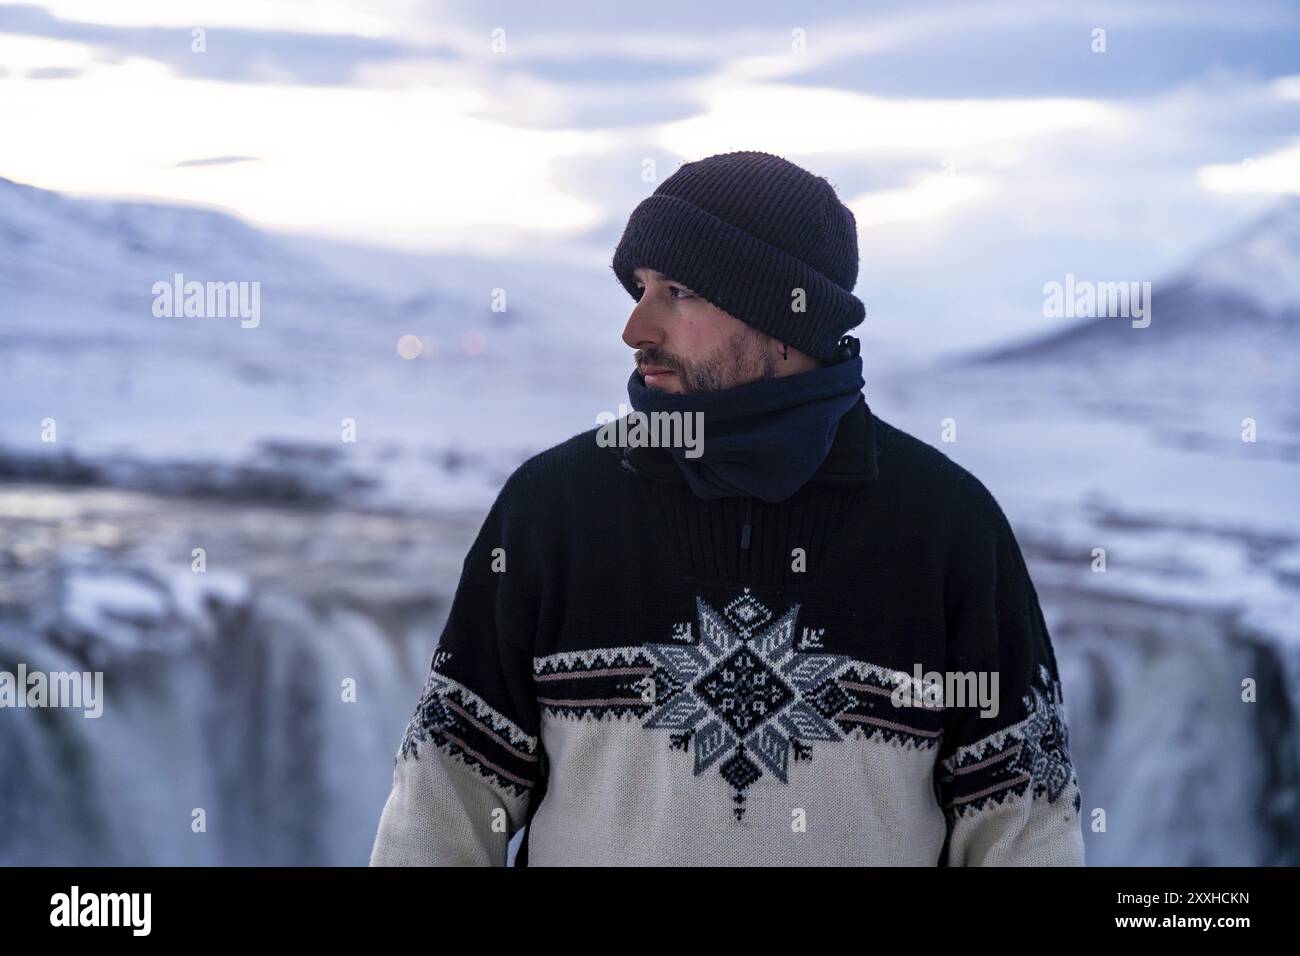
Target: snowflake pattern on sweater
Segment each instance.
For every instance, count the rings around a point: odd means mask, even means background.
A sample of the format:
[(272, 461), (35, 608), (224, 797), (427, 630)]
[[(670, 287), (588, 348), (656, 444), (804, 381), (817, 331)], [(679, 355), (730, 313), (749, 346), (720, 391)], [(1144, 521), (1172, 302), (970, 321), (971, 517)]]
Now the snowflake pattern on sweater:
[[(943, 705), (896, 709), (889, 697), (910, 674), (822, 649), (820, 628), (798, 627), (800, 603), (777, 615), (746, 588), (718, 610), (697, 594), (696, 620), (673, 625), (671, 641), (553, 654), (534, 661), (541, 710), (572, 719), (638, 716), (646, 730), (669, 730), (668, 747), (692, 755), (691, 770), (696, 777), (715, 768), (733, 789), (734, 819), (743, 821), (748, 790), (767, 776), (788, 785), (792, 763), (812, 760), (814, 743), (832, 743), (853, 736), (881, 739), (897, 746), (934, 749), (944, 742)], [(1053, 803), (1077, 780), (1070, 756), (1059, 682), (1040, 664), (1034, 685), (1021, 697), (1025, 718), (967, 745), (953, 744), (953, 753), (939, 764), (941, 803), (950, 821), (1031, 791)], [(1073, 804), (1078, 811), (1081, 799), (1075, 785)]]
[(812, 652), (796, 645), (797, 603), (779, 617), (746, 590), (719, 612), (697, 597), (699, 640), (688, 644), (646, 644), (646, 649), (658, 665), (651, 678), (655, 708), (642, 726), (674, 730), (671, 746), (694, 750), (693, 772), (697, 777), (715, 765), (734, 790), (736, 819), (743, 819), (746, 790), (768, 772), (785, 784), (791, 760), (811, 759), (811, 742), (842, 739), (832, 719), (853, 701), (834, 678), (850, 662), (846, 656)]
[(693, 755), (691, 770), (696, 777), (715, 768), (733, 790), (735, 820), (744, 819), (747, 790), (767, 775), (788, 784), (792, 762), (812, 760), (814, 743), (842, 741), (848, 735), (877, 736), (902, 746), (933, 747), (938, 743), (940, 707), (920, 709), (904, 723), (889, 703), (889, 695), (907, 675), (839, 654), (825, 653), (819, 628), (798, 628), (799, 603), (778, 616), (747, 589), (718, 610), (697, 595), (695, 621), (675, 624), (671, 642), (550, 655), (535, 662), (535, 677), (540, 687), (564, 686), (565, 693), (539, 695), (539, 705), (552, 714), (583, 719), (636, 714), (647, 730), (669, 730), (668, 747)]

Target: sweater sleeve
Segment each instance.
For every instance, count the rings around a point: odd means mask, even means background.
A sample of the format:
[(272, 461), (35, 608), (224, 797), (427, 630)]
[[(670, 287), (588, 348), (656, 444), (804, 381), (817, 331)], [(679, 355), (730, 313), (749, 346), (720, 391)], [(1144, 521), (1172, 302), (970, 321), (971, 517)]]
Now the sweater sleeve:
[(949, 569), (946, 597), (948, 624), (948, 670), (986, 675), (996, 708), (967, 700), (964, 706), (947, 706), (936, 770), (936, 789), (948, 830), (941, 863), (956, 866), (1083, 866), (1084, 850), (1080, 813), (1081, 795), (1069, 751), (1067, 723), (1056, 660), (1040, 604), (1017, 541), (1003, 512), (984, 487), (971, 477), (977, 495)]
[(506, 865), (508, 841), (525, 824), (530, 794), (539, 782), (539, 717), (532, 689), (531, 649), (536, 625), (534, 566), (523, 545), (510, 544), (511, 517), (503, 488), (466, 557), (446, 623), (430, 663), (423, 689), (396, 753), (390, 794), (383, 809), (370, 859), (370, 866)]

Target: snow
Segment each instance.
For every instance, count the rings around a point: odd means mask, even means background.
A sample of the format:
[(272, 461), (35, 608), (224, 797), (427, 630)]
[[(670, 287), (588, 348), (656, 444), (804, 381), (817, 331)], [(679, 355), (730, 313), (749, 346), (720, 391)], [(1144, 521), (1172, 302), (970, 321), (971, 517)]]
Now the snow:
[[(120, 645), (129, 645), (125, 635), (136, 631), (139, 625), (161, 622), (167, 610), (166, 598), (153, 587), (124, 574), (83, 571), (69, 575), (66, 581), (67, 594), (64, 607), (66, 622), (89, 634)], [(129, 623), (130, 630), (121, 626)]]
[(1262, 222), (1255, 224), (1199, 259), (1186, 273), (1201, 287), (1227, 289), (1247, 297), (1276, 312), (1300, 310), (1300, 270), (1296, 267), (1300, 258), (1300, 197), (1286, 197), (1281, 206)]

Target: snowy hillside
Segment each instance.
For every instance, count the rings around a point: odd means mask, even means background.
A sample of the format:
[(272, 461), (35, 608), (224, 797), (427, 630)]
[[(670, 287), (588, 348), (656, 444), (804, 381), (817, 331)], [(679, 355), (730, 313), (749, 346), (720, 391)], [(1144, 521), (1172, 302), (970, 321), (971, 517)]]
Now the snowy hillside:
[[(1052, 368), (1053, 372), (1085, 371), (1097, 389), (1132, 393), (1165, 389), (1180, 395), (1191, 388), (1240, 396), (1260, 396), (1295, 404), (1295, 384), (1300, 381), (1300, 197), (1291, 197), (1267, 215), (1191, 260), (1185, 268), (1153, 285), (1151, 324), (1141, 329), (1123, 317), (1098, 317), (1037, 340), (993, 351), (988, 357), (991, 361)], [(1297, 421), (1290, 415), (1283, 424), (1294, 431)]]
[[(80, 201), (0, 179), (0, 377), (6, 382), (6, 415), (0, 420), (0, 474), (296, 500), (345, 501), (407, 508), (482, 503), (524, 456), (591, 426), (601, 409), (616, 408), (630, 367), (630, 352), (618, 341), (627, 295), (598, 270), (578, 271), (529, 263), (501, 264), (455, 256), (429, 258), (274, 236), (220, 213), (145, 203)], [(155, 282), (258, 283), (259, 318), (154, 316)], [(418, 358), (402, 358), (397, 351), (403, 335), (420, 340)], [(344, 418), (355, 420), (357, 442), (340, 441)], [(42, 442), (43, 421), (56, 422), (57, 443)], [(506, 311), (493, 311), (494, 289), (504, 289)], [(607, 280), (604, 288), (592, 287), (592, 273)]]

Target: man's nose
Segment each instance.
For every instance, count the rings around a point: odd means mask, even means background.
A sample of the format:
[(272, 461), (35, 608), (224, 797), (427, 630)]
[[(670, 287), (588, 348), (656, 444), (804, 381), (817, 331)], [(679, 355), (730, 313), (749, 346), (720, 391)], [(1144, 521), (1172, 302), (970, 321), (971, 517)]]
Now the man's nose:
[(643, 296), (632, 311), (622, 334), (622, 339), (629, 348), (638, 349), (660, 346), (663, 340), (663, 325), (651, 303), (647, 301), (648, 296)]

